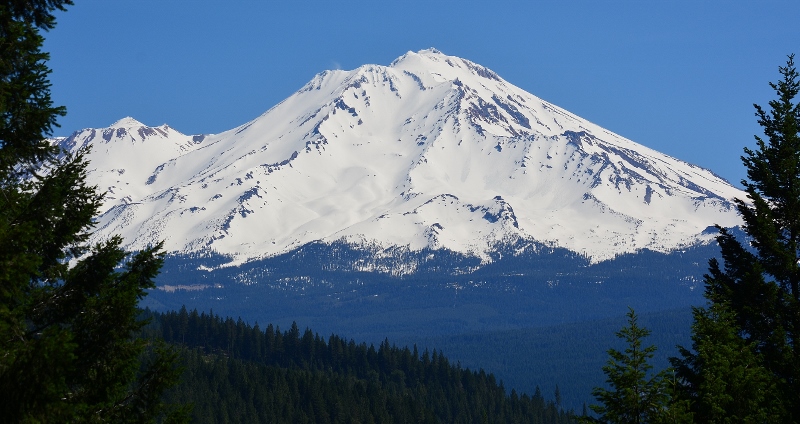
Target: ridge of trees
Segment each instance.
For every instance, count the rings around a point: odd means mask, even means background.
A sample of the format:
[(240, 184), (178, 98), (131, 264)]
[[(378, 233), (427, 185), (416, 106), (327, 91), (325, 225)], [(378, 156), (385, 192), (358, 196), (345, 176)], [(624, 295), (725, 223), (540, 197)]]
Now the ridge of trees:
[(331, 335), (326, 339), (308, 329), (301, 331), (295, 323), (286, 332), (270, 325), (265, 328), (217, 315), (187, 311), (185, 307), (178, 311), (152, 315), (154, 325), (148, 328), (148, 337), (163, 337), (167, 342), (182, 346), (185, 371), (181, 383), (167, 394), (167, 402), (194, 403), (193, 422), (316, 422), (320, 423), (379, 422), (469, 423), (480, 422), (569, 423), (575, 420), (572, 412), (564, 411), (553, 401), (546, 401), (538, 390), (532, 395), (507, 392), (502, 383), (482, 370), (472, 371), (450, 362), (441, 352), (394, 346), (386, 340), (377, 347)]

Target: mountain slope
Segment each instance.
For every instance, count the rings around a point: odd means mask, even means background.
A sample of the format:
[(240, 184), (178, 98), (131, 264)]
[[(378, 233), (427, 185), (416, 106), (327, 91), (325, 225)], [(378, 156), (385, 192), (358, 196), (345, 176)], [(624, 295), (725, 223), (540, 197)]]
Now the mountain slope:
[(490, 260), (488, 255), (499, 245), (563, 247), (590, 257), (595, 262), (644, 248), (665, 252), (710, 240), (709, 225), (735, 226), (741, 223), (730, 200), (745, 194), (709, 171), (662, 154), (614, 134), (513, 86), (485, 67), (432, 49), (403, 55), (388, 66), (366, 65), (352, 71), (327, 71), (317, 75), (300, 90), (253, 121), (220, 134), (188, 137), (166, 126), (150, 128), (127, 117), (106, 129), (81, 131), (59, 141), (69, 149), (92, 144), (90, 180), (109, 192), (95, 235), (98, 239), (121, 233), (132, 250), (163, 239), (168, 252), (211, 252), (228, 255), (236, 264), (289, 251), (313, 241), (344, 241), (384, 255), (392, 247), (415, 251), (425, 248), (446, 249)]

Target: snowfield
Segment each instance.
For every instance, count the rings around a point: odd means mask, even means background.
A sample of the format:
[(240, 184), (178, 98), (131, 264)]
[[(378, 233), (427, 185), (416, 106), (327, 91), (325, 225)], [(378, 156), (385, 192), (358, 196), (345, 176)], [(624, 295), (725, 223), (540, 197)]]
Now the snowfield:
[(643, 249), (666, 252), (710, 240), (714, 235), (705, 231), (710, 225), (735, 226), (741, 223), (731, 201), (746, 194), (711, 172), (637, 144), (519, 89), (483, 66), (430, 49), (403, 55), (388, 66), (366, 65), (351, 71), (324, 71), (297, 92), (257, 118), (232, 130), (212, 135), (187, 136), (166, 125), (151, 127), (127, 117), (104, 129), (84, 129), (57, 141), (70, 151), (91, 145), (89, 182), (108, 192), (94, 236), (96, 241), (121, 233), (128, 249), (137, 249), (164, 239), (166, 251), (182, 253), (211, 251), (230, 256), (233, 264), (284, 253), (316, 240), (327, 242), (341, 240), (378, 250), (391, 247), (447, 249), (489, 259), (488, 253), (500, 245), (518, 240), (531, 240), (585, 254), (595, 262)]

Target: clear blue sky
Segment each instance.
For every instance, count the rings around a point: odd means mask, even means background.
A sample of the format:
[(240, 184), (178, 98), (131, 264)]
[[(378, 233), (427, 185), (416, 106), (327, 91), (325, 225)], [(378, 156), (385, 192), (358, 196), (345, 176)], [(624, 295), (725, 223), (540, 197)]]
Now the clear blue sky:
[(787, 53), (800, 53), (800, 1), (490, 1), (384, 1), (128, 0), (76, 0), (66, 13), (58, 13), (58, 26), (47, 35), (46, 50), (50, 50), (54, 101), (69, 108), (55, 135), (67, 135), (77, 129), (106, 126), (127, 115), (153, 126), (165, 123), (186, 134), (217, 133), (247, 122), (296, 91), (317, 73), (330, 68), (351, 69), (367, 63), (386, 65), (407, 51), (431, 47), (487, 66), (508, 81), (536, 95), (630, 139), (676, 157), (710, 169), (737, 184), (745, 175), (739, 157), (757, 131), (752, 103), (766, 104), (773, 96), (767, 82), (778, 80), (777, 67), (785, 63)]

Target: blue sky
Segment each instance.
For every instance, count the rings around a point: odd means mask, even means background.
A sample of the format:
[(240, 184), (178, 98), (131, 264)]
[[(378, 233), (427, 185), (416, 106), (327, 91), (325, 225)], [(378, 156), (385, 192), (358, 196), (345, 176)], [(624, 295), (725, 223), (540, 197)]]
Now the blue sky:
[(778, 79), (777, 69), (793, 51), (800, 54), (800, 2), (794, 1), (426, 1), (327, 1), (281, 2), (248, 0), (79, 0), (65, 13), (58, 13), (58, 26), (47, 35), (45, 47), (51, 54), (53, 100), (69, 109), (55, 135), (64, 135), (86, 127), (104, 127), (127, 115), (150, 125), (167, 124), (186, 134), (219, 133), (253, 119), (301, 87), (317, 73), (327, 69), (352, 69), (367, 63), (386, 65), (403, 53), (431, 47), (487, 66), (511, 83), (610, 130), (652, 148), (710, 169), (736, 184), (746, 175), (739, 159), (743, 146), (753, 146), (753, 134), (758, 132), (752, 103), (766, 104), (774, 96), (767, 83)]

